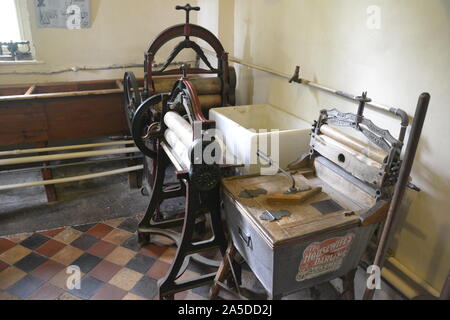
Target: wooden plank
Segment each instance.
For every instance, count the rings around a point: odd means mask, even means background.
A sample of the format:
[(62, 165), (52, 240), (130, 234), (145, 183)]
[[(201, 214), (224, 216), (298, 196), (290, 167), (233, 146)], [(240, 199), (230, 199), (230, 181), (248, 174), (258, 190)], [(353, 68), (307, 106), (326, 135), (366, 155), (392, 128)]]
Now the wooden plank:
[(17, 85), (15, 86), (0, 86), (0, 98), (7, 97), (7, 96), (22, 95), (25, 93), (30, 86), (31, 85)]
[(103, 79), (102, 81), (84, 82), (78, 82), (77, 85), (77, 90), (80, 91), (105, 90), (112, 89), (117, 89), (117, 86), (116, 81), (112, 80), (104, 81)]
[(128, 132), (122, 104), (122, 94), (114, 94), (116, 95), (94, 96), (89, 96), (66, 99), (49, 99), (45, 105), (45, 109), (48, 120), (49, 131), (48, 134), (50, 141), (54, 141), (70, 139), (80, 139), (120, 134), (124, 134)]
[(289, 204), (294, 205), (299, 204), (304, 201), (308, 200), (313, 197), (320, 193), (321, 193), (322, 189), (319, 187), (317, 187), (310, 190), (293, 194), (279, 193), (281, 194), (271, 194), (267, 196), (266, 197), (266, 201), (270, 204), (288, 205)]
[[(80, 139), (101, 137), (116, 135), (129, 134), (123, 107), (123, 89), (117, 87), (116, 80), (98, 81), (85, 81), (81, 82), (40, 84), (36, 85), (34, 92), (29, 91), (27, 95), (23, 95), (31, 85), (9, 86), (0, 86), (0, 94), (17, 94), (13, 96), (0, 96), (0, 146), (27, 144), (32, 144), (45, 141), (61, 141), (69, 139)], [(202, 83), (205, 93), (217, 90), (217, 80), (203, 79), (198, 83)], [(220, 102), (220, 96), (207, 95), (202, 98), (206, 105), (216, 104)], [(169, 83), (174, 83), (178, 76), (156, 78), (157, 82), (162, 81)], [(73, 92), (63, 92), (72, 90), (82, 90)], [(142, 84), (142, 78), (138, 82)], [(42, 94), (38, 92), (48, 92)]]
[[(250, 219), (253, 225), (260, 235), (267, 241), (270, 246), (275, 247), (283, 245), (288, 242), (303, 239), (324, 230), (341, 228), (360, 224), (359, 215), (349, 215), (346, 213), (360, 211), (365, 206), (356, 204), (350, 199), (342, 195), (336, 196), (337, 190), (330, 194), (326, 193), (331, 187), (323, 188), (325, 192), (322, 192), (300, 204), (286, 204), (270, 203), (268, 199), (270, 195), (285, 191), (289, 184), (284, 176), (278, 175), (277, 176), (255, 177), (242, 177), (239, 179), (224, 179), (223, 184), (225, 192), (233, 199), (239, 211)], [(310, 205), (320, 201), (331, 199), (339, 204), (343, 209), (336, 212), (324, 215)], [(286, 210), (291, 213), (291, 217), (286, 217), (279, 221), (273, 222), (264, 221), (259, 217), (267, 210)], [(253, 190), (256, 189), (265, 189), (269, 194), (250, 199), (239, 197), (240, 193), (244, 190)], [(312, 187), (316, 187), (317, 183), (300, 175), (296, 175), (295, 178), (299, 184), (307, 180)]]
[(44, 106), (42, 102), (35, 101), (31, 102), (18, 102), (0, 103), (0, 146), (27, 144), (31, 144), (50, 140), (49, 139), (48, 132), (48, 128)]
[(361, 226), (367, 226), (381, 222), (386, 220), (390, 206), (391, 203), (387, 201), (381, 200), (383, 201), (380, 201), (373, 207), (368, 211), (362, 215), (360, 217), (361, 222)]
[(127, 133), (128, 131), (123, 111), (121, 94), (106, 96), (95, 96), (79, 97), (71, 99), (57, 99), (34, 101), (19, 101), (4, 103), (0, 103), (0, 146), (23, 144), (30, 144), (45, 141), (58, 141), (70, 139), (79, 139), (99, 137)]
[[(118, 88), (115, 80), (100, 80), (96, 81), (67, 82), (40, 84), (36, 85), (35, 93), (25, 96), (24, 94), (31, 85), (9, 86), (0, 86), (0, 102), (5, 101), (14, 101), (57, 98), (62, 98), (83, 96), (98, 95), (121, 94), (123, 93), (123, 89)], [(164, 76), (154, 77), (156, 83), (163, 81), (169, 81), (166, 83), (175, 83), (175, 81), (179, 79), (179, 76), (170, 75), (172, 76)], [(143, 88), (143, 79), (137, 79), (140, 88)], [(189, 78), (193, 81), (200, 77), (195, 76)]]

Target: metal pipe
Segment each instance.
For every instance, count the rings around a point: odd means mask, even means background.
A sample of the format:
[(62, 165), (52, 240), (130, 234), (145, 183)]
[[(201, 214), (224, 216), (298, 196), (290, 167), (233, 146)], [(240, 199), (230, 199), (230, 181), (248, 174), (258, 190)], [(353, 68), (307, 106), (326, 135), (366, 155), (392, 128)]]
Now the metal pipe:
[(273, 166), (277, 167), (278, 171), (280, 172), (288, 178), (291, 182), (291, 186), (288, 190), (288, 192), (293, 193), (298, 192), (299, 190), (296, 186), (296, 182), (292, 174), (284, 170), (272, 159), (266, 154), (259, 150), (257, 150), (257, 156), (266, 162), (271, 166)]
[[(294, 82), (306, 85), (345, 98), (349, 99), (353, 101), (359, 101), (358, 96), (342, 91), (330, 88), (326, 86), (304, 79), (300, 79), (299, 72), (300, 74), (300, 67), (298, 66), (296, 67), (296, 71), (293, 77), (287, 74), (268, 68), (248, 63), (242, 60), (235, 57), (229, 56), (229, 61), (244, 66), (274, 75), (281, 78), (287, 79), (290, 83)], [(407, 114), (403, 110), (389, 107), (379, 103), (373, 101), (365, 104), (370, 107), (388, 112), (400, 117), (402, 119), (402, 123), (407, 123), (404, 130), (402, 124), (402, 131), (399, 138), (404, 138), (407, 128), (409, 124), (409, 118)], [(212, 50), (201, 48), (206, 52), (213, 54)], [(403, 139), (398, 139), (403, 142)], [(399, 113), (396, 113), (398, 109)]]
[(114, 170), (98, 173), (66, 178), (47, 180), (32, 182), (0, 186), (0, 191), (4, 191), (9, 190), (29, 187), (50, 185), (66, 183), (79, 181), (103, 177), (125, 173), (142, 170), (143, 169), (143, 165), (136, 166)]
[(392, 108), (391, 107), (390, 112), (396, 115), (401, 118), (401, 128), (399, 138), (399, 140), (403, 142), (406, 134), (407, 129), (409, 125), (409, 117), (407, 113), (404, 110), (400, 109)]
[(123, 161), (141, 159), (143, 158), (141, 154), (140, 156), (121, 157), (117, 157), (101, 159), (96, 160), (92, 161), (85, 161), (70, 163), (61, 164), (53, 165), (46, 165), (35, 167), (23, 168), (19, 169), (9, 170), (0, 171), (0, 174), (8, 174), (28, 172), (39, 171), (49, 169), (54, 169), (70, 167), (85, 165), (89, 165), (103, 163), (108, 162)]
[[(326, 86), (304, 79), (300, 79), (299, 72), (300, 74), (300, 67), (297, 65), (295, 73), (293, 77), (287, 74), (268, 68), (248, 63), (242, 60), (235, 57), (229, 56), (229, 61), (237, 64), (241, 65), (264, 72), (289, 80), (290, 83), (293, 82), (306, 85), (345, 98), (355, 101), (359, 101), (358, 96), (342, 91), (330, 88)], [(366, 103), (366, 105), (376, 109), (386, 111), (400, 117), (402, 119), (402, 123), (407, 123), (404, 130), (402, 124), (402, 131), (399, 138), (404, 138), (407, 128), (409, 124), (409, 118), (407, 114), (403, 110), (389, 107), (379, 103), (372, 101), (373, 102)], [(213, 54), (212, 50), (201, 48), (206, 52)], [(403, 139), (398, 139), (403, 142)]]
[[(48, 71), (33, 71), (17, 72), (19, 71), (4, 72), (0, 73), (0, 76), (5, 75), (52, 75), (70, 72), (91, 71), (113, 70), (124, 69), (136, 68), (140, 68), (144, 67), (144, 64), (138, 63), (132, 63), (128, 64), (119, 65), (101, 66), (92, 67), (88, 66), (80, 66), (68, 67), (63, 69)], [(179, 66), (188, 62), (191, 63), (195, 63), (195, 61), (189, 61), (185, 62), (181, 61), (178, 62), (176, 61), (171, 63), (171, 66)], [(154, 64), (154, 68), (162, 67), (166, 63), (158, 63)]]
[(85, 152), (69, 153), (52, 155), (38, 156), (17, 158), (5, 159), (0, 160), (0, 166), (13, 165), (42, 162), (52, 161), (59, 160), (64, 160), (80, 158), (85, 158), (89, 157), (119, 154), (134, 153), (140, 152), (138, 148), (134, 147), (130, 148), (113, 149), (90, 151)]
[[(430, 95), (427, 93), (423, 93), (419, 99), (410, 136), (405, 154), (405, 158), (402, 165), (400, 173), (386, 221), (382, 234), (375, 259), (374, 264), (375, 265), (382, 269), (386, 259), (386, 255), (392, 234), (393, 225), (401, 206), (412, 168), (417, 150), (429, 105), (430, 99)], [(369, 300), (373, 299), (374, 289), (366, 289), (363, 299), (365, 300)]]
[[(294, 82), (316, 88), (336, 95), (360, 103), (360, 110), (361, 108), (361, 97), (356, 96), (352, 94), (334, 89), (321, 85), (305, 79), (300, 78), (300, 68), (301, 67), (297, 66), (294, 74), (289, 81), (290, 83)], [(366, 100), (365, 105), (388, 112), (396, 116), (401, 118), (401, 131), (399, 136), (399, 140), (403, 143), (406, 132), (406, 130), (409, 125), (409, 118), (406, 112), (400, 109), (393, 108), (374, 102), (370, 100)]]
[(26, 154), (40, 153), (47, 152), (61, 151), (81, 149), (87, 149), (92, 148), (109, 146), (126, 145), (130, 144), (134, 145), (134, 140), (129, 140), (127, 141), (108, 142), (102, 143), (86, 144), (76, 145), (72, 145), (57, 147), (52, 147), (32, 149), (23, 149), (7, 151), (0, 152), (0, 157), (6, 156), (10, 156)]

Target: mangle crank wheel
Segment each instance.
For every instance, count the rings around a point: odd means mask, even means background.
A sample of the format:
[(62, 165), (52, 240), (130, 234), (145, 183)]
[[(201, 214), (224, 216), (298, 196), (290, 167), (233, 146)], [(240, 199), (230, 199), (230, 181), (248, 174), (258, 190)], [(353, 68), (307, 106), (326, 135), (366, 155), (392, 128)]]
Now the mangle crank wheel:
[(130, 133), (132, 129), (132, 122), (136, 111), (141, 104), (142, 100), (140, 91), (138, 83), (135, 76), (133, 72), (126, 72), (124, 76), (123, 87), (124, 85), (124, 99), (125, 115)]
[(163, 95), (155, 95), (146, 100), (138, 107), (133, 116), (131, 127), (131, 133), (137, 147), (146, 156), (155, 159), (157, 155), (154, 144), (154, 139), (160, 132), (160, 124), (154, 120), (154, 110), (158, 104), (162, 102), (163, 98)]

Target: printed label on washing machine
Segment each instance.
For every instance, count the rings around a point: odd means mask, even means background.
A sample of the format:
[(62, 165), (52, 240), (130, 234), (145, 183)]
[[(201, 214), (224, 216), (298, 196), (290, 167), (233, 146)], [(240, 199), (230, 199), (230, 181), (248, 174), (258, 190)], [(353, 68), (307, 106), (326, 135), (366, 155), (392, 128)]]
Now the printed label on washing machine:
[(354, 232), (341, 237), (337, 237), (326, 240), (322, 242), (315, 242), (311, 244), (304, 250), (302, 260), (299, 267), (299, 271), (296, 277), (296, 281), (300, 282), (318, 277), (325, 274), (338, 270), (342, 266), (343, 262), (349, 251), (355, 236)]

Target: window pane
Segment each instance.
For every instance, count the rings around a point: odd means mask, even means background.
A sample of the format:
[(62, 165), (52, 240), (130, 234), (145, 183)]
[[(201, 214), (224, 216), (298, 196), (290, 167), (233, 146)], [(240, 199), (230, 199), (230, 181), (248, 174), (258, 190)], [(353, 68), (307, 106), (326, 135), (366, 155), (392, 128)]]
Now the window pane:
[(16, 7), (15, 0), (0, 0), (0, 41), (4, 42), (11, 41), (18, 41), (22, 40), (21, 38)]

